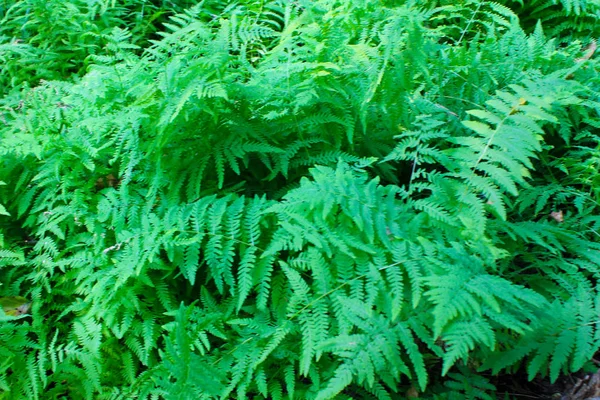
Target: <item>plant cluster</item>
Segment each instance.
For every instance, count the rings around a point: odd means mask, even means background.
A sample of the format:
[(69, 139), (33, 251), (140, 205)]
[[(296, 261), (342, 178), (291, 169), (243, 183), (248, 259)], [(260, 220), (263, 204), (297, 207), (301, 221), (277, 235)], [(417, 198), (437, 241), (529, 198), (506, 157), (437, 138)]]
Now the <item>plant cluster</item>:
[(557, 377), (589, 367), (599, 348), (600, 206), (600, 80), (595, 38), (599, 34), (600, 3), (590, 0), (518, 1), (260, 0), (183, 2), (130, 0), (4, 1), (0, 7), (0, 155), (0, 297), (25, 297), (31, 301), (29, 314), (0, 316), (0, 399), (389, 399), (410, 396), (428, 399), (494, 399), (496, 374)]

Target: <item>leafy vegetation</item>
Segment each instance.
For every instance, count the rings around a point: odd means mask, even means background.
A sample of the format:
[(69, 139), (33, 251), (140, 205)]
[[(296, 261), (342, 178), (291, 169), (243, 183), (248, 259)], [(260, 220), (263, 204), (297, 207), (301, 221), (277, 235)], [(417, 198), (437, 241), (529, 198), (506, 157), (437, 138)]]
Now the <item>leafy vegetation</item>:
[(593, 356), (600, 347), (600, 294), (595, 284), (600, 276), (599, 67), (595, 51), (600, 5), (597, 1), (364, 1), (200, 1), (4, 1), (0, 6), (0, 88), (0, 181), (0, 298), (22, 300), (24, 315), (13, 307), (0, 317), (0, 398), (179, 399), (388, 399), (409, 396), (433, 399), (493, 399), (496, 374), (523, 374), (556, 380), (561, 374), (591, 368)]

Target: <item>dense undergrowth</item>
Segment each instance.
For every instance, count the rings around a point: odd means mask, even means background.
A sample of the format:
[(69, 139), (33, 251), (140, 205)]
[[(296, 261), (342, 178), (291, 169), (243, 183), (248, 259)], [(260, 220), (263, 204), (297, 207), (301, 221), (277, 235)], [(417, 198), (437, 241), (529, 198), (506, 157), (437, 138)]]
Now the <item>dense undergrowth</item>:
[(0, 234), (0, 297), (22, 296), (31, 300), (30, 314), (0, 318), (0, 398), (5, 399), (210, 399), (392, 399), (410, 396), (428, 399), (495, 399), (493, 375), (510, 373), (555, 380), (562, 374), (593, 367), (592, 357), (600, 347), (599, 313), (600, 240), (600, 82), (595, 40), (600, 30), (600, 2), (592, 0), (486, 1), (268, 0), (180, 2), (133, 0), (19, 1), (0, 3), (0, 153)]

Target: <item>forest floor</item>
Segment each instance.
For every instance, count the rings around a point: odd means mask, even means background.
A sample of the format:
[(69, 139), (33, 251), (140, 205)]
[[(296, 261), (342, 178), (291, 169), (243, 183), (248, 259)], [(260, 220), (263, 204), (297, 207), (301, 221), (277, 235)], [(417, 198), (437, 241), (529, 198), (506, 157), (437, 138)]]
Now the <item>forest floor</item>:
[(560, 377), (556, 382), (552, 383), (548, 379), (537, 378), (531, 381), (527, 380), (526, 373), (500, 376), (496, 383), (498, 399), (513, 399), (517, 400), (524, 399), (553, 400), (600, 400), (600, 369), (595, 373), (580, 372)]

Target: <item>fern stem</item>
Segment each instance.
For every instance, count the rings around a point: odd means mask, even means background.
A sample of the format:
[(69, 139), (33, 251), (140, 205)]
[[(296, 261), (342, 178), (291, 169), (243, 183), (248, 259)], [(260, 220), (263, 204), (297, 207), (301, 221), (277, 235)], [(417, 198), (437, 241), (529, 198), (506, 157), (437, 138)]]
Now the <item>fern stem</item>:
[[(485, 109), (486, 108), (477, 103), (469, 100), (453, 96), (443, 95), (439, 95), (436, 97), (440, 97), (452, 99), (464, 102), (465, 103), (471, 104), (473, 106), (481, 109)], [(483, 90), (476, 86), (474, 86), (478, 89), (482, 91), (484, 91)]]
[[(467, 84), (478, 90), (486, 96), (488, 96), (488, 93), (486, 92), (478, 86), (474, 84), (464, 77), (454, 71), (450, 70), (447, 71), (453, 74), (457, 77), (461, 79)], [(483, 108), (482, 106), (478, 105), (478, 107)]]
[(476, 9), (473, 13), (470, 19), (465, 27), (462, 32), (458, 42), (457, 45), (459, 45), (464, 37), (466, 33), (469, 29), (481, 7), (484, 2), (485, 1), (480, 1)]
[[(234, 242), (252, 247), (253, 247), (263, 252), (266, 252), (267, 250), (256, 245), (252, 243), (249, 243), (221, 233), (216, 233), (210, 232), (209, 231), (203, 233), (205, 234), (212, 237), (218, 237), (225, 238)], [(199, 232), (188, 230), (180, 230), (176, 232), (183, 233), (189, 233), (198, 234)]]
[(418, 156), (419, 148), (417, 147), (415, 154), (415, 158), (412, 167), (411, 174), (408, 185), (407, 192), (410, 194), (408, 195), (412, 194), (411, 187), (414, 177), (416, 169), (416, 167), (418, 163)]
[(472, 175), (476, 174), (475, 173), (475, 170), (479, 164), (483, 159), (486, 155), (493, 142), (496, 135), (505, 122), (509, 117), (509, 115), (508, 115), (501, 121), (500, 121), (494, 130), (494, 131), (487, 142), (478, 159), (475, 164), (472, 168)]
[[(352, 282), (357, 281), (355, 280), (361, 279), (367, 276), (367, 273), (359, 275), (354, 278), (343, 283), (334, 288), (320, 296), (307, 304), (302, 308), (291, 316), (288, 320), (292, 320), (297, 317), (300, 313), (319, 301)], [(378, 268), (378, 271), (382, 271), (394, 266), (405, 263), (405, 262), (412, 261), (420, 260), (422, 258), (416, 258), (412, 259), (407, 259), (399, 261), (395, 263), (391, 264)]]

